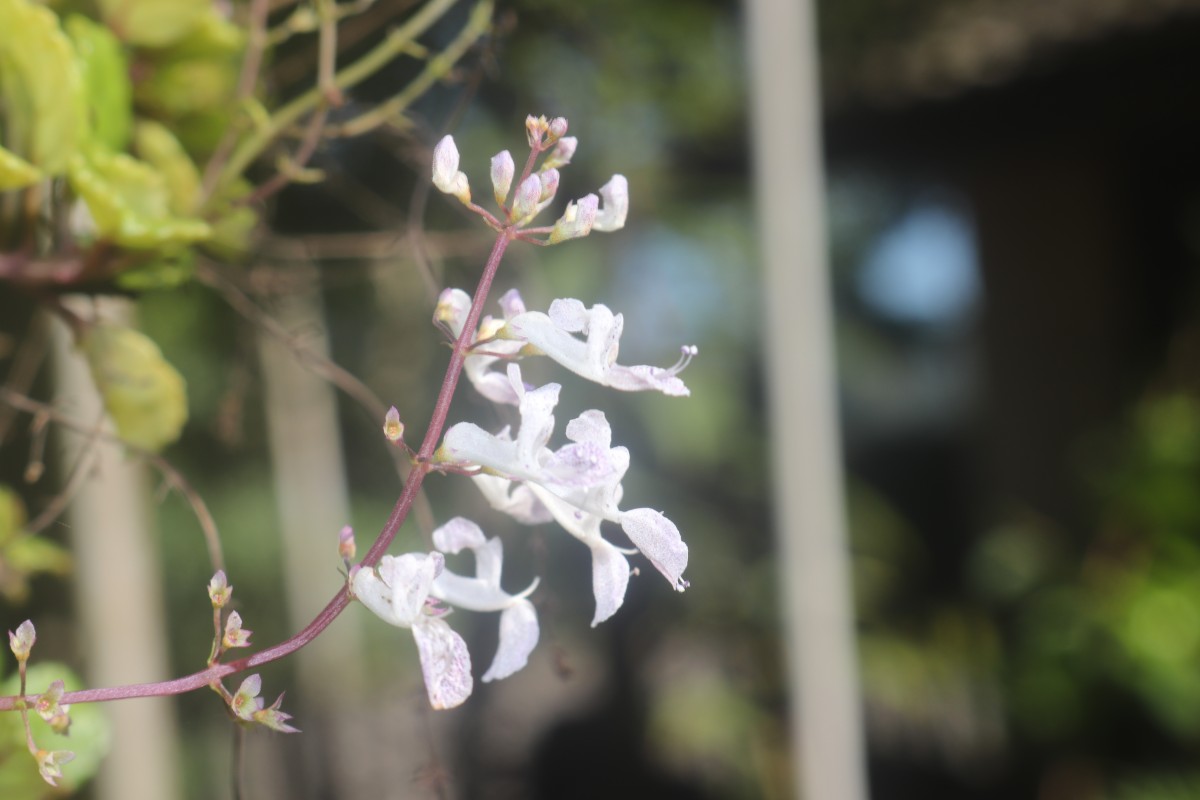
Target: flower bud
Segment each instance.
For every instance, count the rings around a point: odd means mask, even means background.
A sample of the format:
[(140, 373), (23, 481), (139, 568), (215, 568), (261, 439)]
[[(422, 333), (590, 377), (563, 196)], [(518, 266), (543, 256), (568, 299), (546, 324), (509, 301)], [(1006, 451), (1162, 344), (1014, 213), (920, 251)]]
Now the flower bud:
[(493, 157), (491, 161), (491, 179), (497, 204), (502, 207), (505, 205), (515, 172), (515, 164), (509, 151), (504, 150)]
[(385, 436), (390, 442), (395, 443), (402, 439), (405, 429), (405, 425), (401, 422), (398, 411), (393, 405), (386, 414), (383, 429)]
[(56, 780), (63, 778), (62, 766), (75, 758), (76, 754), (71, 751), (52, 751), (38, 750), (35, 755), (41, 777), (51, 786), (57, 786)]
[(559, 183), (559, 173), (557, 169), (552, 168), (541, 173), (541, 182), (542, 190), (539, 199), (539, 203), (543, 204), (547, 203), (553, 199), (556, 193)]
[(577, 146), (578, 142), (576, 137), (564, 137), (557, 142), (554, 148), (543, 162), (541, 169), (543, 171), (553, 168), (560, 168), (570, 163)]
[(452, 136), (446, 134), (434, 148), (432, 171), (432, 181), (436, 188), (444, 193), (452, 195), (465, 204), (470, 202), (471, 196), (467, 176), (458, 169), (460, 159), (458, 151)]
[(549, 121), (548, 133), (552, 140), (556, 140), (560, 139), (566, 134), (568, 127), (568, 121), (563, 117), (555, 117)]
[(232, 587), (228, 584), (226, 576), (223, 570), (218, 570), (208, 584), (208, 593), (211, 601), (214, 608), (219, 609), (224, 607), (229, 601), (232, 591)]
[(536, 213), (538, 201), (542, 194), (542, 186), (541, 179), (537, 174), (533, 174), (524, 180), (517, 189), (514, 199), (510, 219), (514, 222), (522, 222)]
[(343, 561), (347, 563), (353, 561), (356, 555), (356, 544), (352, 527), (348, 525), (342, 528), (339, 537), (338, 552)]
[(18, 626), (16, 632), (9, 631), (10, 648), (20, 663), (28, 660), (33, 646), (36, 641), (36, 633), (35, 628), (31, 620), (26, 620)]
[(615, 174), (600, 190), (600, 195), (603, 201), (603, 208), (597, 215), (593, 227), (596, 231), (609, 232), (618, 230), (624, 226), (628, 211), (629, 204), (627, 179), (623, 175)]
[(598, 212), (599, 198), (593, 194), (588, 194), (577, 202), (569, 203), (560, 219), (556, 221), (548, 240), (552, 245), (569, 239), (586, 237), (591, 230)]

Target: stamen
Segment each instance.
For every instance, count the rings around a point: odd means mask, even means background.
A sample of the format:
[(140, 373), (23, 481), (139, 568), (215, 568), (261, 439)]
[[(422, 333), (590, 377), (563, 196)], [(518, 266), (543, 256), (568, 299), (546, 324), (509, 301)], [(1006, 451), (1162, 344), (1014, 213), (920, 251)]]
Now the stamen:
[(671, 375), (676, 375), (688, 366), (693, 358), (698, 354), (698, 347), (694, 345), (686, 345), (681, 347), (681, 355), (676, 364), (666, 370)]

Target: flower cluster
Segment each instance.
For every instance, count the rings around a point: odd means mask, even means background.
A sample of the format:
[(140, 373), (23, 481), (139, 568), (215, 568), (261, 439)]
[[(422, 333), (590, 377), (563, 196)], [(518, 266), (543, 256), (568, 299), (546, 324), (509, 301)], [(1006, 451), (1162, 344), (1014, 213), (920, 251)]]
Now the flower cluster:
[[(624, 318), (600, 303), (589, 308), (577, 299), (554, 300), (547, 312), (529, 311), (515, 289), (499, 298), (500, 316), (471, 321), (481, 314), (466, 291), (450, 288), (441, 293), (433, 321), (457, 342), (469, 342), (462, 372), (481, 395), (502, 406), (515, 406), (520, 424), (492, 433), (468, 421), (449, 427), (428, 468), (468, 474), (492, 507), (527, 525), (555, 522), (590, 549), (593, 562), (594, 626), (612, 616), (622, 605), (631, 574), (630, 557), (640, 552), (679, 592), (686, 588), (687, 547), (673, 521), (652, 508), (621, 509), (622, 481), (631, 463), (627, 448), (612, 446), (610, 426), (602, 410), (587, 410), (565, 425), (566, 443), (551, 448), (560, 384), (530, 386), (523, 381), (520, 360), (542, 356), (597, 384), (625, 391), (653, 390), (676, 398), (690, 394), (679, 374), (697, 352), (694, 346), (683, 346), (680, 360), (670, 368), (616, 363)], [(348, 577), (351, 594), (386, 622), (413, 632), (430, 701), (437, 709), (461, 704), (472, 691), (471, 660), (465, 642), (445, 621), (452, 607), (500, 614), (499, 646), (483, 681), (506, 678), (524, 667), (539, 638), (538, 617), (529, 598), (538, 582), (513, 595), (501, 586), (503, 548), (499, 538), (487, 538), (476, 523), (458, 516), (433, 532), (434, 552), (383, 556), (376, 567), (353, 566)], [(490, 172), (498, 216), (476, 206), (453, 139), (445, 136), (434, 150), (433, 183), (441, 191), (456, 198), (504, 235), (542, 245), (623, 227), (628, 209), (628, 181), (617, 174), (598, 192), (571, 203), (553, 226), (538, 228), (528, 225), (554, 198), (559, 181), (558, 169), (569, 163), (578, 142), (566, 134), (566, 120), (529, 117), (526, 124), (531, 154), (519, 179), (511, 153), (503, 151), (492, 158)], [(475, 576), (458, 575), (447, 568), (443, 554), (471, 550), (475, 559)], [(619, 548), (601, 534), (605, 521), (619, 526), (634, 548)], [(403, 429), (393, 408), (385, 422), (385, 435), (394, 442)], [(340, 551), (353, 553), (342, 532)], [(547, 154), (538, 169), (533, 169), (541, 153)]]

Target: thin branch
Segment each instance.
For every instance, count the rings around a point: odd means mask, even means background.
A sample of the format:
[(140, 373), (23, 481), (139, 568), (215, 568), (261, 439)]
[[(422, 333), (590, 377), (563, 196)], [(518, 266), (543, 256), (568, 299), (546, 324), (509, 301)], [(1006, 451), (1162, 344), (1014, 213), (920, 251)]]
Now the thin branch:
[[(87, 434), (87, 438), (76, 461), (73, 465), (62, 490), (55, 495), (43, 508), (36, 517), (24, 527), (29, 534), (35, 534), (43, 530), (61, 515), (78, 492), (89, 472), (93, 458), (95, 445), (103, 429), (103, 413)], [(43, 413), (34, 418), (48, 419), (48, 416)]]
[[(168, 486), (176, 490), (186, 499), (202, 530), (208, 551), (209, 558), (215, 570), (224, 568), (224, 559), (217, 526), (205, 502), (180, 472), (158, 454), (131, 444), (110, 433), (100, 432), (95, 435), (100, 439), (120, 445), (128, 453), (152, 465), (161, 473)], [(5, 386), (0, 386), (0, 400), (12, 407), (30, 414), (43, 414), (56, 424), (85, 434), (91, 432), (93, 428), (59, 412), (54, 407)]]

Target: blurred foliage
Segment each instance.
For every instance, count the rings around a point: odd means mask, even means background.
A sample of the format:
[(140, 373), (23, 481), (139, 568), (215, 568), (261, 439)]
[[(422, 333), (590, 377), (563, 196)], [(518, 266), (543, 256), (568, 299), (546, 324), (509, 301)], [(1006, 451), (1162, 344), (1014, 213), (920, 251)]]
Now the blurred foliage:
[(25, 601), (29, 593), (29, 580), (36, 574), (45, 573), (62, 577), (67, 575), (71, 568), (71, 558), (68, 552), (56, 543), (26, 530), (26, 510), (20, 497), (9, 487), (0, 484), (0, 594), (11, 603), (20, 603)]

